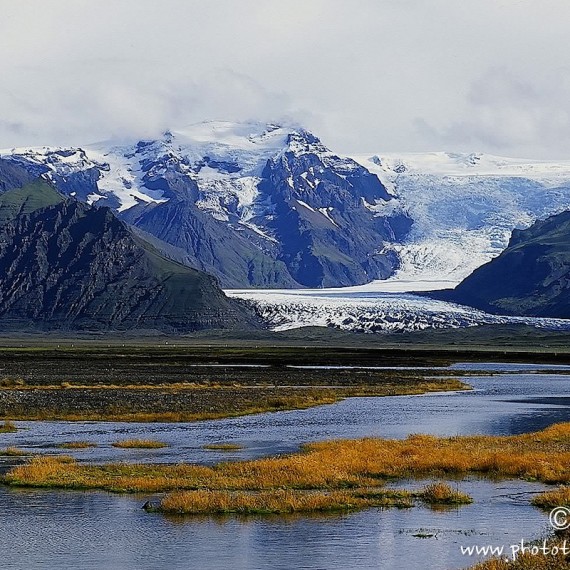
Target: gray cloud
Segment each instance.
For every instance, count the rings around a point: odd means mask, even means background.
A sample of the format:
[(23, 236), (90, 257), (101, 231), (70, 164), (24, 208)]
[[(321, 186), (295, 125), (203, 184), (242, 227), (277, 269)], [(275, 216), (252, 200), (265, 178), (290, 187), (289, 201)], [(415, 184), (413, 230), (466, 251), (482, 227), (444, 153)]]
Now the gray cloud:
[(566, 0), (480, 0), (471, 3), (452, 0), (287, 0), (212, 0), (165, 0), (160, 3), (150, 0), (28, 0), (24, 2), (3, 2), (0, 26), (0, 146), (59, 144), (76, 144), (102, 139), (152, 136), (165, 129), (208, 119), (288, 121), (306, 124), (337, 150), (359, 152), (438, 150), (442, 148), (535, 156), (563, 157), (568, 144), (570, 87), (567, 79), (570, 60), (566, 46), (570, 6)]
[(419, 133), (428, 139), (441, 141), (446, 147), (463, 150), (482, 148), (513, 155), (559, 156), (564, 157), (570, 144), (570, 83), (565, 79), (569, 74), (541, 78), (516, 76), (506, 68), (494, 68), (472, 83), (461, 118), (439, 127), (419, 118), (415, 123)]

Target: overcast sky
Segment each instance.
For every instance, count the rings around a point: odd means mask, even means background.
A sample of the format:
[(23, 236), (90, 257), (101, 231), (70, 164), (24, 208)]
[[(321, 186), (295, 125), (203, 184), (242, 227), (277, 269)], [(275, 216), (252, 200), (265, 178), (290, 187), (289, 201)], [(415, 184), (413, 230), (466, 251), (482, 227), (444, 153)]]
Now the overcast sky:
[(163, 131), (210, 119), (296, 122), (306, 126), (338, 152), (392, 152), (438, 150), (490, 152), (499, 155), (545, 158), (570, 158), (570, 50), (568, 43), (570, 4), (568, 0), (63, 0), (0, 0), (0, 148), (27, 145), (82, 144), (110, 138), (150, 137)]

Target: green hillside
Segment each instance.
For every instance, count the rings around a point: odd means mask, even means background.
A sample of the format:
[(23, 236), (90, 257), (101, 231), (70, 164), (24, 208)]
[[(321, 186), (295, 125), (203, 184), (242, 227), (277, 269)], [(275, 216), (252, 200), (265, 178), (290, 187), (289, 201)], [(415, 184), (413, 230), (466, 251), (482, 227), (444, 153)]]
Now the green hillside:
[(37, 180), (17, 189), (10, 190), (0, 195), (0, 225), (12, 219), (21, 214), (28, 214), (42, 208), (60, 203), (65, 198), (60, 194), (46, 182), (38, 178)]
[(477, 270), (450, 292), (443, 292), (436, 296), (496, 313), (516, 315), (570, 318), (570, 212), (564, 212), (534, 224), (526, 230), (514, 230), (508, 246), (499, 256)]

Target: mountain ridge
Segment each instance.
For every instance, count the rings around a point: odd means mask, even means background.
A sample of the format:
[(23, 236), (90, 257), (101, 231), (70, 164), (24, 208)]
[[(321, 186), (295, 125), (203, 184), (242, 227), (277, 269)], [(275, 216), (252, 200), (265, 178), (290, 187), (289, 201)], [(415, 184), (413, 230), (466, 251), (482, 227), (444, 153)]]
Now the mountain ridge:
[(254, 328), (259, 325), (255, 316), (246, 307), (227, 298), (219, 288), (213, 277), (166, 258), (153, 246), (134, 233), (107, 208), (95, 208), (72, 199), (65, 199), (42, 180), (31, 185), (0, 195), (0, 215), (5, 204), (28, 204), (27, 197), (43, 195), (43, 204), (26, 212), (17, 211), (13, 218), (6, 217), (0, 225), (0, 328), (7, 330), (120, 330), (145, 329), (179, 333), (211, 328)]
[(47, 175), (61, 192), (90, 204), (110, 207), (123, 220), (185, 252), (183, 262), (216, 276), (225, 288), (312, 288), (354, 286), (387, 279), (400, 282), (458, 282), (506, 248), (512, 229), (529, 227), (534, 221), (570, 208), (570, 161), (537, 161), (499, 157), (478, 153), (380, 153), (365, 155), (340, 155), (329, 150), (316, 136), (301, 127), (259, 123), (235, 123), (214, 121), (164, 133), (159, 139), (126, 143), (107, 142), (80, 148), (17, 149), (0, 153), (0, 193), (3, 170), (17, 168)]

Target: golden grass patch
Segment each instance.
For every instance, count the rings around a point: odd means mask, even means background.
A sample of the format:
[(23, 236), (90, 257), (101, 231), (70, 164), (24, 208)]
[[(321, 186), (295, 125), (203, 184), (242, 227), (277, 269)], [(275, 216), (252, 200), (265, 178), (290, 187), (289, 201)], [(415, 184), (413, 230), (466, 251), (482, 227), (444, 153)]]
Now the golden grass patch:
[(168, 444), (156, 440), (144, 439), (128, 439), (112, 443), (112, 446), (117, 448), (134, 449), (152, 449), (168, 447)]
[[(106, 464), (100, 465), (78, 464), (68, 458), (61, 462), (56, 458), (35, 458), (26, 464), (12, 469), (4, 478), (11, 485), (30, 485), (73, 486), (111, 490), (156, 492), (177, 489), (242, 490), (301, 489), (333, 490), (382, 486), (386, 480), (394, 478), (439, 478), (463, 476), (473, 474), (537, 480), (550, 483), (570, 483), (570, 423), (556, 425), (539, 432), (513, 436), (461, 436), (445, 438), (423, 435), (412, 435), (402, 440), (371, 438), (355, 440), (337, 440), (307, 444), (299, 454), (244, 461), (225, 462), (211, 467), (189, 464), (167, 465), (133, 464)], [(44, 460), (53, 462), (46, 479), (43, 464)]]
[[(164, 498), (160, 508), (169, 512), (191, 513), (218, 512), (286, 512), (361, 508), (365, 506), (408, 506), (415, 499), (431, 504), (464, 504), (471, 501), (470, 497), (442, 482), (429, 485), (420, 491), (402, 496), (400, 491), (390, 491), (383, 487), (386, 481), (396, 478), (434, 478), (459, 477), (475, 474), (492, 477), (521, 478), (553, 483), (570, 483), (570, 423), (555, 425), (539, 432), (513, 436), (462, 436), (443, 438), (424, 435), (412, 435), (402, 441), (373, 438), (319, 442), (304, 446), (303, 451), (292, 455), (245, 461), (223, 462), (211, 467), (191, 464), (163, 465), (118, 463), (97, 465), (81, 464), (69, 457), (34, 457), (25, 464), (12, 468), (3, 479), (9, 485), (93, 489), (102, 489), (114, 492), (176, 492)], [(128, 447), (156, 447), (163, 444), (150, 440), (128, 440), (117, 444)]]
[(365, 490), (352, 490), (310, 491), (294, 489), (277, 489), (258, 491), (198, 490), (171, 492), (164, 497), (156, 510), (170, 514), (198, 515), (203, 514), (283, 514), (301, 512), (318, 512), (349, 511), (373, 506), (385, 508), (408, 508), (413, 506), (414, 495), (408, 491), (380, 490), (369, 491)]
[(533, 498), (532, 504), (541, 508), (548, 509), (552, 509), (556, 507), (563, 506), (570, 507), (570, 486), (566, 485), (558, 487), (557, 489), (544, 492)]
[(94, 448), (98, 446), (96, 443), (85, 441), (72, 441), (68, 442), (65, 442), (57, 445), (58, 448), (67, 449), (81, 449)]
[(321, 492), (304, 492), (282, 489), (252, 493), (208, 490), (180, 491), (171, 493), (161, 500), (159, 510), (166, 513), (179, 514), (222, 514), (226, 513), (247, 514), (279, 514), (299, 512), (309, 512), (351, 510), (366, 506), (366, 499), (356, 497), (350, 493), (341, 491)]

